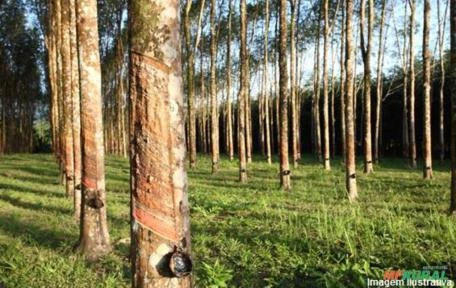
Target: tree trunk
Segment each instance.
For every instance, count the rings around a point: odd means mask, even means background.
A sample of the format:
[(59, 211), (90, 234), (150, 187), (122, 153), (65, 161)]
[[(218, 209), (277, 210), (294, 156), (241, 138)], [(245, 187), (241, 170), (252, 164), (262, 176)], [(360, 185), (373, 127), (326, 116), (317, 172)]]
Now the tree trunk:
[(248, 70), (247, 63), (247, 20), (247, 15), (246, 0), (240, 0), (240, 11), (241, 15), (240, 20), (240, 43), (241, 48), (240, 51), (240, 59), (241, 63), (240, 72), (240, 86), (238, 106), (238, 118), (239, 128), (238, 132), (239, 168), (239, 181), (243, 183), (247, 181), (246, 160), (246, 140), (245, 136), (246, 130), (246, 122), (245, 124), (246, 116), (246, 111), (245, 106), (248, 86), (247, 77)]
[(76, 22), (76, 11), (75, 0), (70, 0), (70, 8), (71, 16), (70, 28), (71, 36), (71, 64), (72, 76), (71, 80), (72, 102), (71, 108), (72, 110), (72, 122), (73, 142), (74, 164), (74, 218), (80, 220), (81, 202), (81, 146), (80, 101), (79, 78), (78, 56), (77, 47)]
[(451, 48), (450, 57), (451, 59), (450, 78), (452, 82), (450, 87), (451, 95), (451, 201), (449, 210), (451, 214), (455, 213), (456, 209), (456, 0), (450, 0), (450, 27)]
[(355, 150), (355, 135), (353, 113), (354, 115), (353, 106), (354, 91), (353, 86), (354, 78), (353, 69), (355, 62), (353, 47), (354, 47), (352, 25), (354, 0), (346, 0), (346, 78), (346, 93), (345, 91), (346, 99), (345, 111), (346, 117), (346, 164), (346, 187), (350, 201), (355, 201), (358, 196), (357, 188), (356, 173)]
[[(133, 140), (131, 156), (132, 228), (132, 287), (191, 287), (190, 233), (187, 187), (187, 177), (185, 169), (185, 138), (183, 108), (183, 94), (180, 47), (179, 1), (171, 1), (148, 0), (149, 1), (131, 1), (129, 10), (130, 46), (130, 97), (131, 109), (130, 114), (132, 126), (131, 136)], [(155, 39), (161, 39), (158, 43)]]
[(216, 60), (217, 54), (216, 31), (215, 16), (216, 2), (215, 0), (211, 0), (210, 17), (210, 30), (211, 34), (210, 47), (211, 69), (210, 80), (211, 106), (211, 144), (212, 174), (217, 173), (219, 169), (219, 131), (217, 98), (216, 75)]
[(196, 168), (196, 132), (194, 100), (194, 49), (191, 43), (190, 11), (192, 2), (191, 0), (187, 0), (187, 4), (185, 12), (184, 21), (184, 29), (186, 49), (188, 58), (187, 73), (187, 87), (188, 121), (189, 129), (188, 127), (189, 154), (189, 158), (190, 168)]
[(386, 9), (386, 4), (387, 0), (382, 0), (382, 8), (380, 24), (379, 43), (378, 53), (377, 58), (377, 80), (376, 91), (377, 95), (376, 108), (375, 129), (374, 134), (374, 160), (377, 165), (379, 161), (380, 149), (380, 133), (381, 119), (381, 115), (383, 96), (383, 63), (384, 47), (385, 43), (384, 38), (384, 29)]
[(66, 188), (66, 193), (67, 197), (73, 197), (74, 193), (74, 163), (73, 142), (72, 119), (72, 68), (70, 32), (71, 15), (70, 14), (70, 0), (61, 0), (61, 44), (62, 66), (62, 92), (64, 112), (63, 119), (64, 147), (65, 158), (64, 169)]
[(345, 0), (342, 0), (342, 20), (341, 24), (342, 28), (341, 27), (340, 50), (340, 92), (340, 98), (341, 130), (341, 152), (343, 159), (344, 164), (346, 155), (345, 151), (346, 145), (346, 129), (345, 100), (346, 83), (345, 66), (345, 36), (346, 32), (345, 21)]
[(334, 47), (332, 43), (333, 39), (332, 38), (331, 45), (331, 54), (332, 58), (331, 62), (332, 67), (331, 72), (331, 95), (330, 104), (331, 102), (330, 109), (330, 116), (331, 130), (330, 128), (331, 134), (331, 158), (334, 159), (336, 150), (336, 135), (335, 126), (336, 122), (335, 113), (335, 92), (336, 94), (335, 87), (335, 69), (334, 69), (336, 65), (335, 58), (335, 51)]
[(234, 158), (234, 153), (233, 132), (233, 121), (231, 99), (231, 88), (232, 84), (231, 73), (231, 44), (232, 38), (231, 40), (232, 22), (232, 1), (228, 1), (229, 3), (228, 26), (227, 49), (227, 108), (227, 120), (228, 154), (231, 162)]
[(279, 60), (280, 78), (279, 82), (280, 96), (280, 145), (280, 180), (281, 188), (285, 190), (291, 190), (290, 175), (288, 153), (288, 97), (289, 99), (288, 90), (287, 59), (287, 19), (286, 15), (287, 7), (287, 0), (280, 0), (280, 35), (279, 42)]
[[(407, 22), (405, 19), (404, 24), (404, 44), (402, 53), (403, 57), (402, 65), (403, 77), (403, 100), (402, 105), (403, 103), (402, 116), (402, 153), (404, 158), (409, 158), (409, 138), (408, 131), (409, 133), (408, 126), (408, 110), (407, 106), (408, 92), (408, 79), (407, 66), (408, 62), (407, 47), (407, 40), (406, 42), (407, 35), (406, 31), (407, 27)], [(407, 3), (405, 3), (405, 16), (407, 13)]]
[(329, 36), (329, 18), (328, 13), (329, 7), (328, 0), (324, 0), (322, 8), (323, 12), (324, 20), (324, 51), (323, 66), (323, 152), (324, 166), (325, 170), (331, 170), (330, 161), (330, 150), (329, 127), (329, 93), (328, 68)]
[(320, 161), (322, 157), (321, 152), (321, 138), (320, 117), (320, 113), (319, 109), (320, 105), (320, 59), (320, 31), (321, 13), (319, 13), (318, 22), (318, 28), (316, 34), (316, 38), (314, 56), (314, 62), (313, 85), (313, 93), (312, 106), (313, 124), (314, 148), (316, 156), (318, 161)]
[(265, 116), (265, 124), (266, 140), (265, 138), (266, 146), (266, 153), (268, 164), (270, 165), (272, 164), (271, 147), (271, 132), (270, 125), (269, 100), (270, 94), (269, 83), (268, 64), (269, 66), (268, 53), (268, 45), (269, 23), (269, 0), (265, 0), (265, 13), (264, 36), (264, 77), (265, 81), (264, 85), (266, 90), (265, 93), (264, 105), (265, 109), (264, 108), (265, 113), (264, 118)]
[[(245, 106), (245, 131), (246, 151), (247, 163), (251, 163), (252, 161), (252, 130), (251, 123), (252, 125), (251, 116), (251, 112), (250, 77), (250, 60), (249, 51), (247, 47), (246, 67), (245, 70), (246, 85)], [(247, 24), (247, 19), (246, 22)]]
[(90, 260), (94, 260), (108, 253), (111, 249), (107, 223), (104, 165), (104, 152), (103, 137), (102, 114), (101, 75), (97, 18), (97, 2), (93, 0), (78, 0), (76, 4), (77, 30), (78, 36), (81, 103), (81, 120), (82, 176), (81, 182), (82, 192), (81, 220), (79, 245), (78, 250)]
[(410, 54), (409, 58), (410, 63), (409, 68), (410, 86), (409, 107), (409, 126), (408, 124), (410, 138), (409, 143), (409, 163), (412, 168), (416, 168), (417, 164), (416, 153), (416, 147), (415, 124), (415, 57), (414, 53), (415, 45), (415, 10), (415, 0), (409, 0), (411, 10), (410, 23)]
[(432, 159), (431, 136), (431, 52), (429, 49), (429, 45), (430, 23), (431, 12), (430, 0), (424, 0), (424, 14), (423, 45), (423, 77), (424, 93), (423, 132), (423, 157), (424, 161), (423, 170), (423, 179), (432, 179)]
[(296, 7), (297, 3), (297, 0), (291, 0), (291, 13), (290, 36), (290, 48), (291, 52), (290, 59), (290, 76), (291, 108), (291, 122), (292, 154), (293, 165), (296, 169), (298, 166), (298, 154), (297, 129), (298, 124), (297, 121), (297, 104), (296, 69), (296, 38), (295, 34), (296, 30), (296, 17), (299, 7)]
[(442, 22), (441, 17), (441, 6), (440, 1), (437, 1), (437, 14), (439, 21), (438, 25), (439, 51), (439, 58), (440, 78), (439, 101), (439, 133), (440, 161), (443, 165), (445, 156), (445, 144), (444, 139), (445, 141), (444, 130), (444, 105), (445, 99), (444, 95), (445, 79), (444, 51), (445, 24), (445, 20), (447, 13), (446, 8), (443, 17), (444, 18)]
[(205, 77), (204, 74), (203, 55), (203, 49), (204, 45), (203, 44), (203, 40), (201, 41), (200, 50), (200, 72), (201, 80), (200, 78), (201, 84), (200, 93), (201, 93), (200, 97), (201, 105), (201, 121), (202, 125), (201, 129), (202, 133), (202, 143), (203, 153), (207, 154), (208, 150), (207, 147), (208, 139), (207, 130), (208, 132), (207, 125), (207, 117), (206, 104), (207, 102)]
[(369, 0), (369, 11), (367, 43), (365, 37), (365, 12), (366, 0), (361, 0), (361, 7), (360, 27), (361, 35), (361, 47), (364, 66), (364, 137), (364, 173), (368, 174), (373, 172), (372, 155), (372, 144), (371, 121), (371, 73), (370, 62), (372, 38), (374, 21), (374, 0)]

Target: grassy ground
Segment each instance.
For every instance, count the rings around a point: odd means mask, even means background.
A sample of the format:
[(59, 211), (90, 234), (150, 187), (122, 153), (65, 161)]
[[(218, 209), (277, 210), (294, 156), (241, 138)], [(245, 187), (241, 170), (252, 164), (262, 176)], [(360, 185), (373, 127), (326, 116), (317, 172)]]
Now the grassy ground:
[[(343, 171), (337, 162), (331, 172), (324, 172), (320, 165), (309, 158), (303, 160), (303, 165), (293, 171), (293, 191), (288, 193), (278, 190), (277, 163), (270, 167), (259, 157), (249, 167), (249, 184), (243, 185), (237, 182), (237, 164), (223, 159), (220, 173), (211, 177), (209, 158), (200, 157), (197, 170), (189, 172), (193, 251), (196, 287), (365, 287), (367, 277), (381, 279), (386, 268), (417, 269), (430, 265), (449, 265), (449, 277), (456, 278), (456, 219), (445, 215), (449, 200), (449, 166), (435, 166), (435, 180), (422, 181), (420, 171), (407, 169), (401, 160), (387, 159), (368, 177), (358, 173), (360, 199), (357, 204), (349, 204), (345, 194)], [(108, 217), (114, 252), (100, 262), (89, 264), (71, 252), (78, 237), (78, 225), (72, 218), (72, 202), (64, 196), (64, 189), (58, 182), (58, 169), (50, 155), (7, 155), (0, 158), (0, 282), (9, 287), (129, 287), (128, 246), (123, 242), (129, 235), (128, 161), (112, 157), (107, 160)]]

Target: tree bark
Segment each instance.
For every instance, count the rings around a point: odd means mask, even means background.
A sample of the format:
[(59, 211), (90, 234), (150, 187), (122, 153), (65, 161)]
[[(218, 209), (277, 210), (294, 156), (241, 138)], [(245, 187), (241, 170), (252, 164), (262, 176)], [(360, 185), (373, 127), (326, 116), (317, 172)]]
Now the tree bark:
[(318, 22), (318, 28), (316, 34), (316, 38), (314, 56), (314, 62), (313, 85), (313, 94), (312, 105), (313, 125), (314, 147), (315, 153), (318, 161), (320, 161), (322, 157), (321, 140), (320, 114), (320, 52), (320, 31), (321, 13), (319, 13)]
[(74, 155), (73, 151), (72, 110), (72, 68), (70, 32), (70, 25), (71, 21), (70, 12), (70, 0), (61, 0), (61, 44), (62, 66), (62, 92), (64, 112), (63, 119), (64, 147), (65, 158), (64, 169), (66, 188), (66, 193), (67, 197), (73, 197), (74, 193)]
[(376, 92), (377, 96), (376, 103), (376, 112), (374, 138), (374, 162), (378, 164), (379, 163), (380, 149), (380, 138), (381, 116), (383, 96), (383, 67), (384, 47), (385, 43), (384, 38), (385, 16), (386, 12), (386, 6), (387, 0), (382, 0), (382, 8), (380, 24), (379, 43), (378, 53), (377, 58), (377, 75)]
[(361, 48), (364, 65), (364, 136), (364, 173), (368, 174), (373, 172), (372, 153), (372, 144), (371, 121), (371, 71), (370, 62), (372, 38), (374, 21), (374, 0), (369, 0), (369, 4), (367, 36), (367, 44), (365, 37), (365, 12), (366, 0), (361, 0), (361, 7), (360, 27), (361, 35)]
[[(407, 22), (405, 19), (404, 24), (404, 43), (402, 55), (403, 55), (402, 65), (403, 75), (403, 98), (402, 121), (402, 150), (404, 158), (409, 158), (409, 137), (408, 116), (408, 109), (407, 105), (408, 95), (408, 74), (407, 67), (408, 61), (407, 48), (407, 40), (406, 42), (407, 34), (406, 32), (407, 28)], [(407, 14), (407, 3), (405, 3), (405, 14)]]
[(71, 46), (71, 68), (72, 72), (71, 85), (72, 103), (71, 107), (72, 111), (72, 122), (73, 142), (74, 164), (74, 218), (80, 220), (81, 202), (81, 134), (80, 111), (80, 100), (79, 77), (78, 57), (77, 46), (76, 19), (76, 11), (75, 0), (70, 0), (70, 16), (71, 21), (70, 24)]
[(298, 142), (297, 129), (298, 125), (297, 118), (297, 97), (296, 74), (296, 35), (296, 17), (299, 7), (296, 7), (297, 3), (297, 0), (291, 0), (291, 12), (290, 35), (290, 55), (290, 81), (291, 103), (291, 122), (292, 154), (293, 165), (296, 169), (298, 166), (299, 155), (298, 146)]
[(217, 54), (216, 31), (215, 16), (216, 2), (215, 0), (211, 0), (210, 17), (210, 31), (211, 35), (210, 46), (210, 58), (211, 60), (210, 77), (211, 109), (211, 148), (212, 170), (212, 174), (217, 173), (219, 169), (219, 131), (217, 98), (216, 75), (216, 60)]
[(232, 1), (229, 1), (228, 24), (227, 50), (227, 110), (227, 120), (228, 154), (231, 162), (234, 158), (234, 154), (233, 131), (233, 121), (231, 99), (231, 93), (232, 95), (231, 89), (232, 85), (231, 72), (231, 47), (232, 35), (231, 37), (232, 29)]
[(248, 70), (247, 61), (248, 61), (247, 56), (247, 17), (246, 0), (240, 0), (240, 22), (240, 43), (241, 48), (240, 51), (240, 59), (241, 63), (240, 72), (240, 86), (238, 106), (238, 118), (239, 128), (238, 132), (239, 168), (239, 181), (243, 183), (247, 181), (246, 160), (246, 139), (245, 135), (246, 131), (246, 122), (245, 124), (246, 116), (246, 99), (248, 86), (247, 77)]
[(271, 135), (269, 105), (270, 90), (269, 87), (269, 79), (268, 68), (269, 62), (268, 55), (269, 57), (268, 50), (268, 46), (269, 24), (269, 0), (265, 0), (265, 13), (264, 36), (264, 77), (265, 81), (264, 85), (266, 89), (265, 94), (264, 105), (265, 116), (264, 114), (265, 119), (266, 153), (268, 164), (270, 165), (272, 164), (271, 139)]
[(353, 40), (353, 31), (352, 25), (354, 0), (346, 0), (346, 63), (345, 61), (346, 69), (346, 93), (345, 91), (346, 99), (345, 110), (346, 118), (346, 164), (346, 187), (350, 201), (355, 201), (358, 196), (357, 188), (356, 173), (355, 150), (355, 134), (353, 117), (354, 111), (353, 112), (354, 84), (353, 69), (355, 62), (353, 47), (354, 47)]
[(423, 170), (423, 179), (431, 179), (433, 174), (432, 171), (432, 157), (431, 134), (431, 52), (429, 48), (430, 20), (431, 15), (431, 11), (430, 0), (424, 0), (424, 14), (423, 45), (423, 75), (424, 101), (423, 105), (424, 109), (423, 116), (423, 157), (424, 161)]
[(187, 0), (187, 2), (184, 19), (184, 27), (185, 41), (188, 60), (187, 71), (187, 87), (188, 123), (189, 127), (188, 131), (189, 151), (189, 162), (192, 169), (196, 167), (196, 132), (194, 100), (194, 50), (191, 43), (191, 36), (190, 11), (192, 3), (192, 0)]
[(437, 14), (439, 21), (438, 26), (439, 60), (440, 76), (439, 99), (439, 138), (440, 162), (443, 163), (445, 158), (445, 141), (444, 118), (444, 109), (445, 95), (444, 91), (445, 83), (445, 77), (444, 52), (445, 23), (445, 19), (447, 14), (446, 8), (444, 12), (443, 21), (441, 19), (441, 6), (440, 1), (437, 1)]
[(80, 232), (80, 237), (77, 249), (89, 260), (94, 260), (108, 253), (111, 249), (107, 223), (104, 165), (104, 152), (103, 137), (102, 114), (101, 79), (97, 17), (97, 2), (93, 0), (77, 0), (76, 5), (77, 31), (78, 37), (81, 104), (81, 121), (82, 173), (81, 177), (82, 197)]
[(416, 168), (417, 165), (416, 160), (416, 147), (415, 124), (415, 56), (414, 52), (415, 44), (415, 13), (416, 9), (415, 4), (415, 0), (409, 0), (411, 10), (410, 23), (410, 52), (409, 60), (410, 62), (409, 69), (410, 85), (409, 89), (410, 93), (409, 100), (409, 126), (408, 124), (410, 138), (409, 143), (409, 162), (411, 168)]
[(189, 212), (187, 190), (187, 175), (185, 169), (185, 133), (184, 129), (182, 73), (181, 69), (179, 7), (179, 1), (139, 0), (130, 1), (129, 14), (130, 44), (130, 92), (132, 135), (133, 142), (130, 161), (131, 165), (132, 218), (132, 287), (191, 287), (190, 237)]
[(341, 153), (343, 157), (343, 162), (345, 163), (345, 159), (346, 155), (345, 151), (346, 145), (346, 129), (345, 100), (346, 83), (345, 66), (345, 41), (346, 28), (345, 23), (345, 0), (342, 0), (342, 19), (341, 26), (340, 51), (340, 98), (341, 130)]
[(287, 19), (286, 15), (287, 7), (287, 0), (280, 0), (280, 26), (279, 33), (280, 31), (279, 46), (279, 61), (280, 77), (279, 81), (280, 97), (280, 146), (280, 184), (282, 189), (287, 190), (291, 190), (290, 175), (288, 155), (288, 101), (289, 97), (288, 92), (287, 57)]
[(324, 20), (324, 42), (323, 77), (323, 154), (324, 166), (325, 170), (331, 170), (330, 161), (330, 150), (329, 127), (329, 93), (328, 68), (329, 38), (329, 17), (328, 13), (329, 7), (328, 0), (324, 0), (322, 8), (323, 12)]

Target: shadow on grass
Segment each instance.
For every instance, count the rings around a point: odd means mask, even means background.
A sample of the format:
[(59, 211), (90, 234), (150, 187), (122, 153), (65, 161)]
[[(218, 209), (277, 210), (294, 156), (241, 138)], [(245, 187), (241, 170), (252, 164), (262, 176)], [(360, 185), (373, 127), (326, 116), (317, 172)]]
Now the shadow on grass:
[(42, 222), (23, 220), (13, 215), (0, 214), (0, 230), (14, 238), (21, 238), (26, 244), (40, 246), (46, 248), (54, 249), (71, 245), (71, 242), (77, 240), (77, 236), (63, 231), (59, 231), (54, 227), (48, 229), (43, 227)]
[(51, 212), (51, 213), (68, 215), (72, 212), (70, 210), (62, 207), (58, 207), (40, 204), (32, 203), (21, 200), (22, 199), (12, 197), (8, 195), (0, 195), (0, 200), (6, 202), (7, 202), (14, 206), (25, 209), (32, 210), (40, 212)]
[(43, 196), (49, 196), (57, 198), (62, 198), (66, 197), (64, 193), (65, 192), (49, 191), (49, 189), (43, 190), (37, 189), (35, 188), (25, 187), (18, 185), (2, 183), (0, 183), (0, 190), (2, 189), (16, 191), (30, 193), (32, 193)]

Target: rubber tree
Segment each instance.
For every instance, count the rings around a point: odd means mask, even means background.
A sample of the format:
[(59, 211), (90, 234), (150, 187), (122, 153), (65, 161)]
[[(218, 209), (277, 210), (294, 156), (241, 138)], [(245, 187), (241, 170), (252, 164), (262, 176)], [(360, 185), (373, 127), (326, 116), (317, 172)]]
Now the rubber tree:
[(95, 260), (106, 254), (111, 250), (110, 239), (107, 223), (106, 206), (103, 133), (102, 116), (101, 74), (97, 17), (97, 2), (93, 0), (76, 0), (76, 14), (77, 24), (81, 103), (81, 141), (82, 173), (81, 177), (82, 199), (80, 227), (80, 237), (77, 250), (90, 260)]
[(210, 15), (210, 63), (210, 84), (211, 106), (211, 148), (212, 170), (213, 174), (218, 172), (219, 168), (219, 131), (217, 91), (216, 70), (217, 47), (216, 22), (215, 24), (216, 0), (211, 0)]
[(191, 287), (190, 233), (189, 214), (187, 192), (187, 176), (185, 168), (185, 159), (186, 155), (181, 57), (181, 44), (179, 16), (179, 1), (145, 0), (131, 0), (129, 8), (130, 55), (130, 136), (132, 140), (130, 161), (131, 169), (131, 208), (132, 220), (131, 235), (132, 283), (133, 287)]
[(345, 109), (346, 131), (346, 154), (345, 159), (346, 187), (350, 201), (355, 201), (358, 196), (357, 188), (356, 173), (355, 150), (355, 138), (353, 102), (354, 96), (354, 72), (353, 72), (355, 61), (354, 53), (353, 28), (352, 24), (353, 18), (354, 0), (346, 0), (346, 19), (346, 58), (345, 62), (346, 78), (345, 92), (346, 98)]
[(288, 91), (287, 54), (287, 12), (287, 0), (280, 0), (280, 8), (279, 49), (279, 93), (280, 103), (279, 107), (280, 111), (280, 141), (279, 145), (280, 149), (280, 185), (282, 189), (287, 190), (291, 189), (289, 164), (288, 139), (288, 104), (289, 95)]
[(410, 95), (409, 98), (409, 126), (408, 124), (409, 132), (409, 162), (411, 168), (416, 168), (417, 165), (416, 160), (416, 147), (415, 124), (415, 52), (414, 54), (415, 46), (415, 21), (416, 7), (415, 0), (409, 0), (410, 10), (411, 8), (410, 23), (410, 34), (409, 39), (410, 43), (409, 52), (410, 53), (409, 58), (410, 63), (409, 68), (410, 87), (409, 90)]
[(74, 197), (74, 164), (73, 143), (72, 108), (72, 69), (70, 28), (71, 19), (70, 14), (70, 0), (61, 0), (61, 36), (62, 82), (62, 95), (63, 101), (62, 103), (64, 108), (63, 113), (63, 147), (65, 156), (64, 167), (64, 171), (67, 197)]
[(247, 73), (249, 73), (248, 69), (247, 58), (247, 15), (246, 0), (240, 0), (240, 49), (240, 86), (238, 106), (238, 137), (239, 171), (239, 182), (246, 182), (247, 180), (246, 161), (247, 163), (246, 150), (246, 139), (245, 135), (246, 131), (246, 125), (245, 121), (246, 117), (246, 104), (245, 106), (248, 90), (248, 80)]
[(431, 133), (431, 52), (429, 46), (430, 30), (431, 8), (430, 0), (424, 0), (424, 14), (423, 45), (423, 79), (424, 101), (423, 105), (424, 109), (423, 114), (423, 157), (424, 161), (423, 166), (423, 179), (432, 179), (432, 156)]
[(368, 174), (373, 172), (372, 153), (371, 109), (371, 51), (374, 21), (374, 0), (369, 0), (368, 17), (367, 37), (365, 37), (365, 12), (366, 0), (362, 0), (361, 3), (360, 17), (361, 47), (362, 56), (364, 64), (364, 110), (363, 108), (364, 130), (363, 144), (364, 150), (364, 173)]

